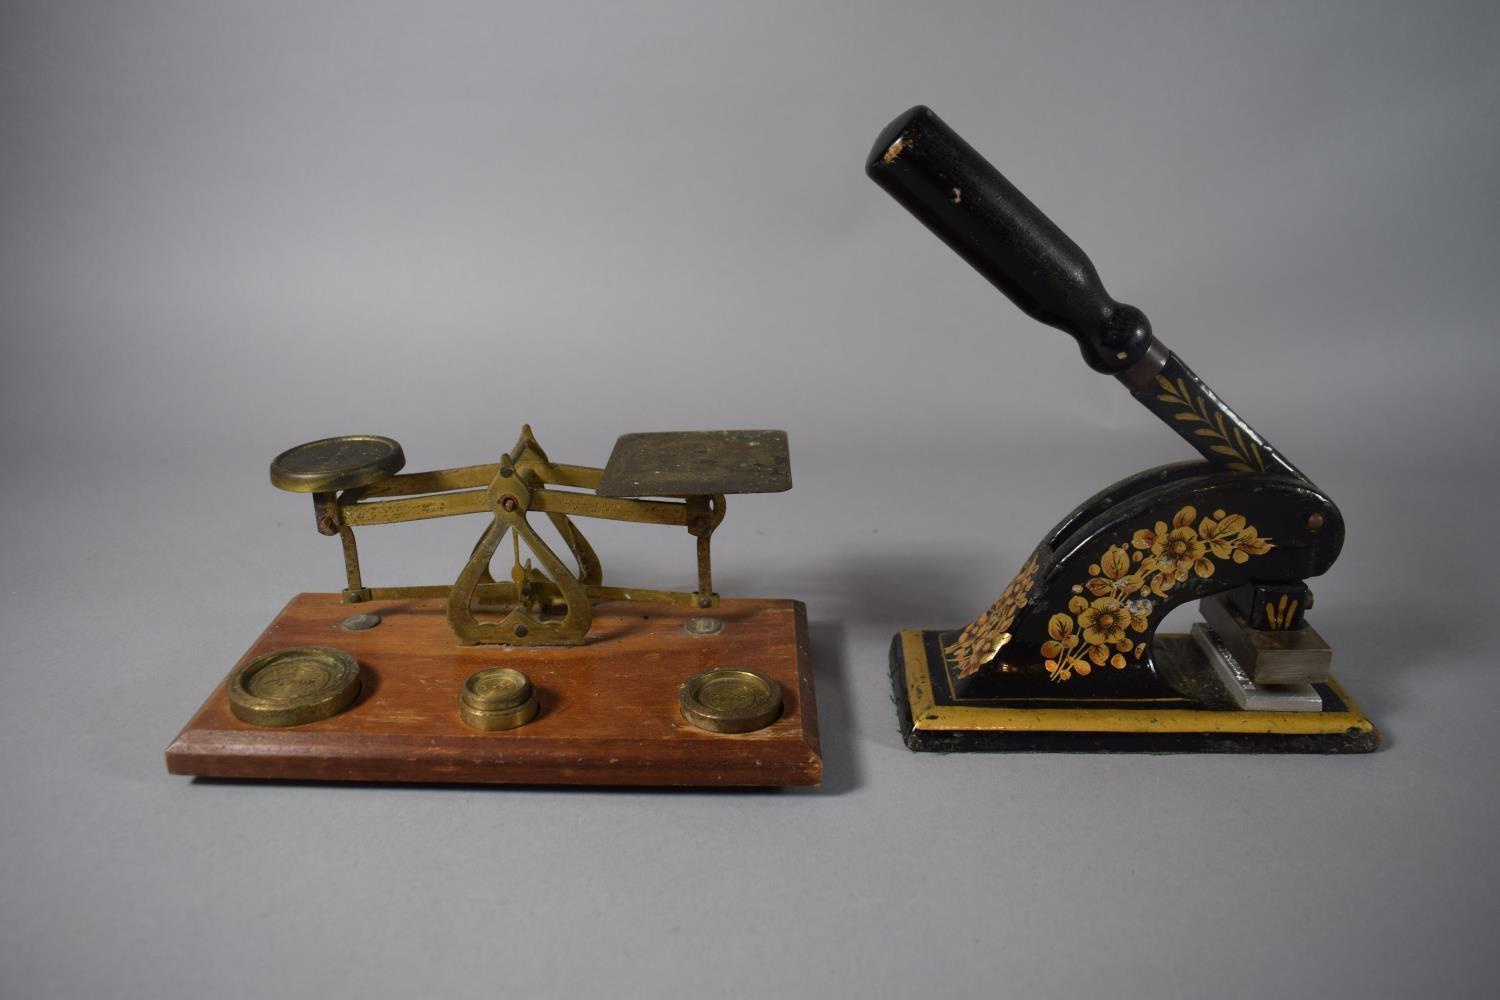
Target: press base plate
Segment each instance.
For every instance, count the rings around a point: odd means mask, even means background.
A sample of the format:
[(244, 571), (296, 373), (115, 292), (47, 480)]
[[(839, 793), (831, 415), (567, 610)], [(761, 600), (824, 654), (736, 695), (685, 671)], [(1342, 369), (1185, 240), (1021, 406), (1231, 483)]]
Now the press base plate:
[(1157, 635), (1154, 649), (1158, 660), (1169, 660), (1173, 673), (1186, 679), (1191, 695), (1145, 700), (1106, 699), (1090, 693), (1086, 687), (1059, 685), (1056, 694), (1044, 700), (1001, 697), (967, 700), (955, 696), (942, 665), (938, 632), (908, 630), (898, 633), (891, 647), (890, 672), (903, 739), (911, 750), (947, 752), (1023, 751), (1184, 753), (1191, 752), (1269, 753), (1358, 753), (1376, 750), (1380, 734), (1335, 679), (1313, 685), (1323, 700), (1323, 711), (1270, 712), (1237, 709), (1192, 640), (1188, 635)]

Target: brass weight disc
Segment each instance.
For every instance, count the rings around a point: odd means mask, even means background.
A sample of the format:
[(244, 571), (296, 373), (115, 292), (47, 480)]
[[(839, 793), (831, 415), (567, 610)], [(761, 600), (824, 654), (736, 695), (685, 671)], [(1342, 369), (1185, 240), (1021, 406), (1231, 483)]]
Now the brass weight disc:
[(465, 724), (473, 728), (489, 731), (506, 730), (524, 725), (536, 717), (540, 706), (534, 687), (523, 672), (510, 668), (496, 667), (478, 671), (467, 678), (459, 695), (460, 714)]
[(776, 681), (755, 671), (735, 668), (705, 671), (690, 678), (681, 685), (679, 696), (680, 711), (685, 719), (698, 728), (717, 733), (744, 733), (762, 729), (776, 721), (782, 710), (782, 691)]
[(278, 488), (292, 492), (319, 493), (351, 489), (372, 484), (398, 472), (405, 466), (405, 456), (400, 444), (391, 438), (374, 435), (349, 435), (318, 440), (291, 448), (276, 457), (270, 467), (271, 483)]
[(228, 682), (227, 693), (233, 714), (242, 721), (263, 727), (284, 727), (301, 725), (332, 717), (348, 707), (357, 697), (361, 688), (358, 662), (346, 652), (328, 647), (304, 646), (277, 650), (257, 658), (234, 673)]

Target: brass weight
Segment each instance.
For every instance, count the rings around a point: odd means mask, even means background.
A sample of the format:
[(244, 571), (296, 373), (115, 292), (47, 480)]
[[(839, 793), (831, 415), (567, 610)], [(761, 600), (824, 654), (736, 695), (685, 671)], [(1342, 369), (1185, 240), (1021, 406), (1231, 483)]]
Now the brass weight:
[(489, 731), (512, 729), (525, 725), (536, 717), (540, 706), (534, 687), (523, 672), (510, 668), (496, 667), (476, 672), (466, 679), (459, 695), (460, 714), (465, 724), (472, 728)]
[(781, 687), (772, 679), (753, 670), (734, 668), (709, 670), (695, 675), (682, 684), (679, 691), (679, 705), (683, 718), (698, 728), (715, 733), (747, 733), (767, 727), (779, 718), (783, 705)]
[(308, 724), (334, 716), (354, 702), (361, 690), (358, 662), (346, 652), (331, 647), (303, 646), (277, 650), (256, 658), (235, 672), (227, 683), (227, 695), (233, 714), (242, 721), (258, 726), (278, 728)]

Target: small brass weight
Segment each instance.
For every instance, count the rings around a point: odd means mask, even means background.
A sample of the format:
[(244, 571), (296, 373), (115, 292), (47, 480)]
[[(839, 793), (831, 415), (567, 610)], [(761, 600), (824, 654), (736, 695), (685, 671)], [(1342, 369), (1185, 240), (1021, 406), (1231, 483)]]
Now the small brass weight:
[(533, 686), (524, 673), (511, 668), (495, 667), (476, 672), (466, 680), (459, 695), (460, 713), (464, 723), (472, 728), (489, 731), (511, 729), (525, 725), (538, 715), (540, 704)]
[[(271, 483), (284, 490), (312, 494), (317, 530), (342, 541), (346, 577), (345, 602), (414, 598), (447, 598), (447, 620), (459, 643), (540, 646), (579, 645), (586, 640), (595, 600), (658, 602), (711, 610), (720, 604), (712, 585), (710, 539), (724, 517), (726, 494), (780, 492), (791, 488), (786, 435), (780, 431), (721, 431), (622, 435), (604, 469), (553, 463), (525, 425), (514, 447), (498, 463), (402, 475), (405, 458), (401, 446), (390, 438), (365, 435), (322, 439), (283, 452), (271, 463)], [(489, 515), (490, 521), (452, 585), (369, 587), (362, 580), (354, 528), (474, 513)], [(685, 527), (696, 542), (697, 588), (691, 592), (604, 585), (601, 561), (573, 519), (582, 517)], [(532, 513), (545, 514), (574, 558), (572, 568), (535, 532), (528, 519)], [(490, 563), (508, 533), (512, 539), (513, 561), (509, 582), (495, 580)], [(510, 606), (501, 619), (480, 621), (474, 613), (477, 604)], [(536, 560), (521, 556), (523, 546)]]

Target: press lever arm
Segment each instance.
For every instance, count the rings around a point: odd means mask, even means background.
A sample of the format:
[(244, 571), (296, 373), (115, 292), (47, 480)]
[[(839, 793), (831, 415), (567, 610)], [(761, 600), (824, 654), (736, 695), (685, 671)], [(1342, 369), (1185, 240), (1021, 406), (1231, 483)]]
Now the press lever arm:
[(1136, 307), (1115, 301), (1108, 293), (1087, 255), (973, 148), (927, 108), (919, 105), (897, 118), (878, 137), (867, 160), (866, 173), (1029, 316), (1069, 333), (1078, 343), (1090, 368), (1118, 376), (1135, 398), (1195, 448), (1209, 462), (1230, 472), (1282, 474), (1306, 479), (1153, 336), (1146, 316)]
[(1075, 337), (1089, 366), (1112, 375), (1127, 370), (1144, 356), (1153, 339), (1148, 319), (1137, 307), (1117, 302), (1108, 293), (1088, 256), (1026, 197), (927, 107), (917, 106), (896, 119), (878, 137), (867, 162), (867, 174), (1026, 313)]

